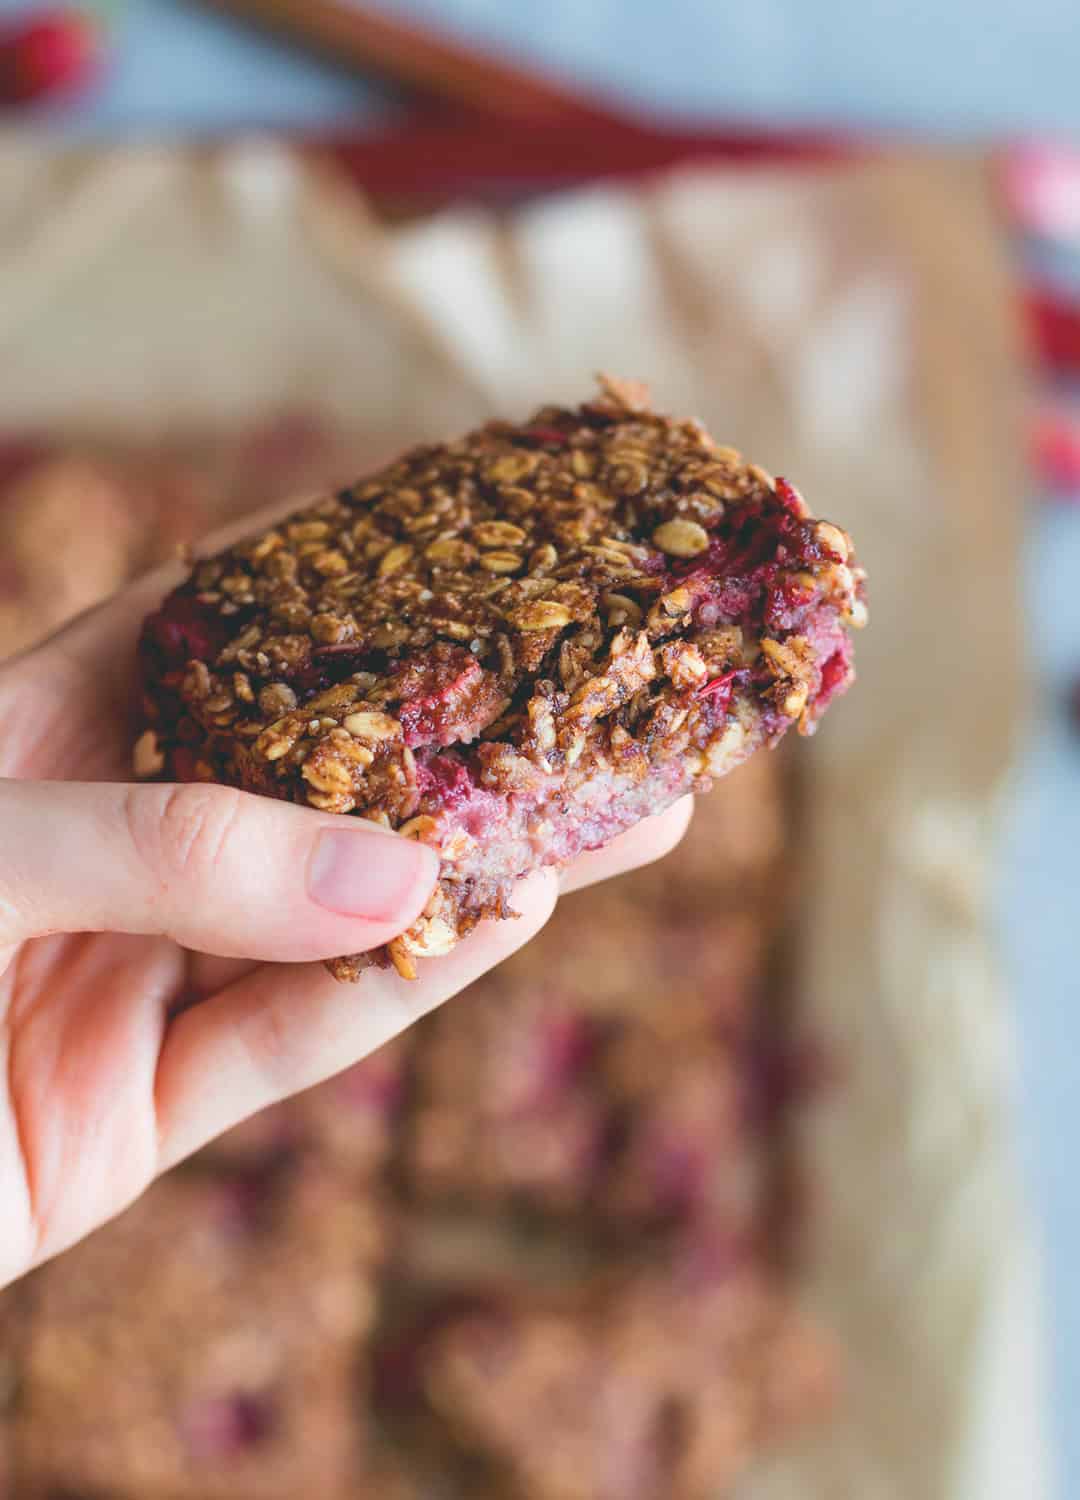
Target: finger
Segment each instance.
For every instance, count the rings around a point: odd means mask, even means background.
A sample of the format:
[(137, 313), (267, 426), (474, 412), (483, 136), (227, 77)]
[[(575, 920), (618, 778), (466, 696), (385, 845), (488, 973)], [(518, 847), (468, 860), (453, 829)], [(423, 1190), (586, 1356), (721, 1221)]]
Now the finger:
[(693, 813), (693, 796), (685, 796), (663, 813), (647, 818), (602, 848), (579, 856), (562, 873), (560, 882), (562, 893), (569, 893), (650, 863), (671, 852), (684, 836)]
[(438, 870), (437, 857), (422, 844), (392, 835), (359, 818), (345, 819), (223, 787), (202, 784), (134, 786), (78, 783), (1, 781), (0, 796), (0, 945), (54, 932), (109, 931), (169, 936), (184, 946), (220, 956), (285, 961), (325, 958), (379, 946), (412, 924), (429, 898)]
[(189, 999), (203, 999), (229, 986), (258, 967), (258, 961), (244, 958), (227, 958), (199, 953), (188, 953), (184, 989), (185, 997)]
[(487, 922), (444, 957), (422, 964), (418, 980), (406, 982), (391, 970), (368, 969), (356, 986), (336, 982), (326, 971), (312, 966), (280, 968), (264, 967), (213, 998), (177, 1016), (167, 1030), (157, 1070), (156, 1094), (161, 1158), (159, 1171), (166, 1169), (227, 1128), (277, 1100), (315, 1084), (362, 1058), (520, 947), (545, 924), (555, 904), (558, 882), (550, 872), (540, 872), (518, 886), (513, 900), (518, 919)]
[[(663, 857), (674, 849), (685, 834), (694, 810), (694, 799), (688, 795), (663, 813), (636, 826), (604, 848), (581, 856), (559, 874), (560, 892), (566, 894), (640, 867)], [(200, 954), (191, 954), (189, 968), (189, 987), (192, 993), (203, 996), (216, 992), (248, 973), (255, 965), (249, 960), (215, 958)]]

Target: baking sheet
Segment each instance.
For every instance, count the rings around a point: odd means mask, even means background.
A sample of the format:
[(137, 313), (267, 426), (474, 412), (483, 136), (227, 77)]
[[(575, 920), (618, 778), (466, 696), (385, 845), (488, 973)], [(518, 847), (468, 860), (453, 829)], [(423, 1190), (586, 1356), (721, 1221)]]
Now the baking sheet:
[(12, 138), (0, 150), (0, 425), (149, 443), (248, 424), (270, 409), (314, 411), (373, 461), (405, 441), (445, 434), (486, 416), (586, 395), (595, 368), (648, 377), (661, 407), (698, 413), (718, 436), (798, 481), (814, 508), (851, 527), (872, 578), (872, 626), (859, 641), (860, 685), (830, 716), (805, 756), (807, 904), (799, 962), (803, 1001), (847, 1057), (847, 1082), (818, 1117), (811, 1149), (825, 1204), (806, 1292), (848, 1351), (848, 1394), (836, 1422), (746, 1481), (749, 1500), (1010, 1500), (1047, 1494), (1041, 1325), (1031, 1235), (1012, 1160), (1009, 1015), (999, 987), (985, 894), (999, 789), (1022, 704), (1016, 576), (1018, 472), (1012, 347), (980, 164), (907, 159), (824, 171), (681, 174), (640, 190), (587, 191), (498, 218), (467, 212), (388, 229), (333, 172), (266, 141), (216, 151), (54, 155)]

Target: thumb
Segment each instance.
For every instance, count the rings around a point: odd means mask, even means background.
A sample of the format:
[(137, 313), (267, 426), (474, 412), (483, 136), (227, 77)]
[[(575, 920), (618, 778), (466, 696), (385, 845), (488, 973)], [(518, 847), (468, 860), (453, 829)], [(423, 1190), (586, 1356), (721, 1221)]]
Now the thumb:
[(309, 960), (368, 950), (387, 941), (415, 921), (431, 893), (439, 865), (432, 850), (359, 819), (328, 815), (216, 785), (124, 785), (0, 780), (0, 945), (54, 932), (111, 931), (169, 936), (185, 946), (216, 955), (267, 960)]

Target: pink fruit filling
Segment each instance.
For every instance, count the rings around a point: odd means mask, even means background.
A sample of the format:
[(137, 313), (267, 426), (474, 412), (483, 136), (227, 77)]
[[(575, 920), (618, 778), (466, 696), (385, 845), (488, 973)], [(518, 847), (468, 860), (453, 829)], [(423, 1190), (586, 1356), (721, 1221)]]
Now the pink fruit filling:
[(483, 669), (475, 658), (465, 651), (443, 650), (433, 660), (411, 663), (396, 677), (395, 686), (402, 699), (397, 715), (409, 747), (469, 743), (497, 716), (502, 698), (495, 674)]
[(330, 1085), (335, 1097), (347, 1111), (393, 1121), (401, 1109), (405, 1096), (405, 1081), (400, 1066), (394, 1061), (385, 1059), (381, 1053), (377, 1052), (369, 1058), (338, 1075)]
[[(701, 778), (692, 761), (680, 753), (653, 761), (642, 776), (639, 764), (624, 772), (607, 754), (590, 770), (587, 752), (575, 768), (553, 771), (521, 790), (489, 790), (498, 770), (499, 752), (495, 745), (483, 744), (415, 751), (420, 812), (438, 819), (438, 843), (443, 849), (458, 851), (443, 875), (463, 906), (500, 907), (516, 879), (541, 865), (563, 865), (582, 853), (600, 848), (647, 816), (662, 812), (681, 796), (700, 787)], [(820, 607), (807, 613), (799, 625), (821, 665), (813, 701), (823, 703), (842, 690), (851, 677), (851, 645), (834, 610)], [(736, 695), (766, 678), (763, 669), (735, 669), (709, 681), (692, 693), (700, 707), (702, 740), (715, 740), (732, 720)], [(731, 769), (762, 743), (770, 743), (789, 729), (792, 720), (775, 705), (763, 701), (756, 731), (734, 745), (721, 769)]]
[(147, 618), (140, 642), (140, 652), (147, 664), (155, 666), (164, 674), (183, 670), (190, 660), (214, 661), (224, 647), (236, 624), (235, 616), (224, 616), (213, 604), (205, 602), (190, 590), (178, 590), (171, 595), (160, 610)]
[(237, 1458), (265, 1442), (272, 1434), (275, 1424), (274, 1411), (269, 1401), (262, 1396), (243, 1392), (237, 1392), (226, 1396), (208, 1398), (192, 1405), (183, 1413), (179, 1426), (186, 1446), (192, 1458), (198, 1461), (215, 1462)]

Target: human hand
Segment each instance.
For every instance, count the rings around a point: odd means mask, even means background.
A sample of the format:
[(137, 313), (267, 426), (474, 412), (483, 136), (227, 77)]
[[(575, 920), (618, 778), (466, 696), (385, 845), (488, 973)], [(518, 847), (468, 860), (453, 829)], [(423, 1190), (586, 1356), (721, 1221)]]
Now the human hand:
[(160, 1173), (239, 1120), (356, 1062), (518, 948), (544, 926), (558, 895), (657, 858), (679, 841), (689, 818), (689, 799), (561, 872), (534, 875), (517, 888), (518, 920), (486, 923), (446, 957), (426, 963), (413, 984), (388, 971), (369, 970), (358, 986), (340, 985), (315, 960), (377, 947), (412, 923), (428, 899), (438, 868), (432, 851), (368, 824), (214, 786), (131, 785), (129, 780), (135, 640), (142, 618), (179, 579), (166, 567), (79, 619), (41, 646), (0, 667), (0, 1225), (0, 1286), (61, 1250), (127, 1205)]

